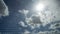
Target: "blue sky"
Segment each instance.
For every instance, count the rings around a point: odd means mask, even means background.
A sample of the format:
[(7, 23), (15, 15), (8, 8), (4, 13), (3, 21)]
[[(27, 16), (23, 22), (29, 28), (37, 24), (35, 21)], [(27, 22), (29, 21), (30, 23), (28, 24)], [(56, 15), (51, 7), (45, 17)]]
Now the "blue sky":
[[(9, 9), (9, 16), (6, 16), (5, 17), (3, 16), (1, 17), (1, 19), (0, 19), (0, 31), (2, 31), (2, 32), (16, 32), (17, 33), (17, 32), (20, 32), (22, 34), (22, 33), (25, 33), (27, 31), (27, 32), (32, 34), (35, 33), (38, 34), (39, 32), (45, 32), (47, 31), (50, 32), (50, 31), (54, 31), (59, 29), (60, 30), (60, 28), (59, 28), (60, 26), (56, 28), (55, 28), (55, 22), (58, 22), (58, 24), (60, 25), (60, 23), (59, 24), (60, 20), (59, 20), (59, 12), (56, 12), (56, 11), (60, 11), (59, 8), (55, 10), (55, 8), (54, 7), (55, 7), (55, 5), (57, 5), (58, 4), (58, 7), (59, 7), (59, 4), (58, 1), (56, 2), (56, 0), (53, 0), (52, 2), (47, 0), (45, 2), (50, 2), (50, 3), (54, 3), (52, 5), (51, 4), (48, 4), (49, 7), (53, 7), (53, 9), (49, 8), (50, 9), (50, 11), (54, 11), (52, 12), (55, 16), (58, 16), (58, 17), (55, 18), (53, 18), (54, 16), (51, 15), (52, 17), (51, 19), (52, 19), (52, 22), (49, 21), (47, 21), (51, 23), (46, 24), (46, 23), (42, 23), (42, 26), (41, 23), (40, 23), (38, 25), (37, 24), (34, 26), (35, 23), (33, 23), (33, 25), (30, 24), (29, 26), (29, 23), (35, 22), (38, 21), (40, 18), (39, 18), (39, 15), (38, 16), (35, 14), (40, 13), (38, 11), (35, 11), (35, 9), (32, 8), (37, 5), (35, 3), (38, 3), (39, 1), (42, 2), (42, 0), (39, 0), (37, 1), (37, 0), (4, 0), (5, 3), (8, 6), (8, 9)], [(33, 21), (35, 18), (38, 18), (36, 21)], [(32, 17), (35, 17), (34, 19)], [(48, 20), (48, 17), (46, 19)], [(51, 6), (49, 6), (49, 5), (51, 5)], [(32, 21), (30, 22), (30, 20)], [(53, 25), (52, 23), (54, 23)], [(50, 30), (49, 28), (51, 28)], [(46, 20), (44, 21), (45, 22)], [(43, 13), (44, 13), (45, 11)], [(51, 17), (49, 16), (49, 17)], [(58, 19), (56, 20), (56, 19)], [(27, 21), (29, 21), (27, 22)], [(57, 3), (57, 4), (56, 4)], [(54, 7), (53, 7), (54, 6)], [(57, 7), (57, 6), (56, 6)], [(46, 8), (45, 8), (46, 9)], [(35, 11), (35, 12), (34, 11)], [(50, 12), (49, 12), (50, 13)], [(55, 12), (56, 12), (56, 13)], [(48, 14), (48, 13), (47, 13)], [(58, 14), (57, 13), (58, 13)], [(49, 14), (50, 15), (50, 14)], [(56, 15), (55, 14), (56, 14)], [(42, 18), (43, 19), (43, 18)], [(40, 22), (40, 21), (39, 21)], [(37, 26), (36, 26), (37, 25)], [(54, 28), (53, 27), (54, 27)], [(59, 31), (58, 32), (59, 32)]]

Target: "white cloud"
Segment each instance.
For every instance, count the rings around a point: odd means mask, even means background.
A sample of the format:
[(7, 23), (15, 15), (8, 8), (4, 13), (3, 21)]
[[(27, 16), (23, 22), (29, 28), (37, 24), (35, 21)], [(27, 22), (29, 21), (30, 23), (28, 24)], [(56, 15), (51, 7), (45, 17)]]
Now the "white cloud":
[(26, 24), (22, 21), (21, 20), (18, 24), (22, 26), (23, 27), (27, 27), (27, 25), (24, 25)]
[(17, 11), (25, 15), (26, 16), (29, 11), (24, 9), (23, 10), (19, 10)]
[(36, 33), (37, 32), (33, 32), (35, 31), (30, 32), (26, 30), (25, 31), (23, 34), (60, 34), (60, 31), (54, 30), (56, 31), (40, 31)]
[(41, 31), (36, 34), (47, 34), (47, 32), (41, 32)]
[(0, 16), (8, 16), (9, 14), (8, 8), (6, 4), (5, 4), (3, 0), (0, 0)]
[[(39, 0), (45, 4), (46, 3), (48, 10), (47, 8), (47, 12), (46, 10), (44, 11), (38, 12), (40, 11), (34, 11), (38, 14), (33, 14), (28, 18), (27, 16), (29, 12), (27, 9), (27, 11), (25, 10), (20, 10), (18, 11), (26, 16), (25, 20), (27, 24), (32, 28), (30, 29), (33, 29), (37, 27), (40, 27), (40, 25), (44, 26), (53, 22), (58, 21), (60, 20), (60, 11), (59, 13), (60, 9), (59, 11), (60, 7), (59, 9), (57, 2), (56, 4), (56, 0)], [(25, 31), (24, 34), (60, 34), (60, 31), (59, 31), (55, 29), (60, 27), (60, 23), (53, 23), (55, 24), (51, 24), (49, 28), (50, 29), (54, 29), (50, 31), (41, 31), (36, 33), (34, 32)], [(23, 26), (24, 26), (24, 23), (21, 22)], [(58, 26), (58, 24), (59, 24), (59, 25)]]
[(27, 30), (24, 30), (26, 31), (22, 34), (29, 34), (32, 33)]
[(27, 16), (29, 11), (27, 10), (21, 10), (17, 11), (25, 15), (26, 18), (25, 19), (26, 23), (33, 29), (37, 27), (39, 27), (41, 22), (40, 21), (39, 16), (35, 15), (32, 15), (28, 18)]
[(40, 26), (41, 24), (41, 22), (39, 16), (35, 15), (32, 15), (34, 16), (30, 16), (29, 18), (25, 18), (27, 19), (25, 20), (30, 27), (31, 25), (32, 30), (33, 29)]
[(51, 27), (50, 25), (49, 29), (53, 29), (60, 28), (60, 23), (54, 23), (56, 24), (51, 24)]
[[(26, 16), (25, 20), (29, 26), (33, 27), (31, 28), (39, 27), (41, 25), (44, 26), (53, 22), (58, 21), (60, 20), (60, 8), (59, 8), (57, 3), (56, 0), (39, 0), (38, 4), (40, 2), (44, 4), (45, 5), (47, 9), (43, 11), (33, 11), (37, 14), (32, 14), (28, 19), (27, 14), (30, 12), (28, 10), (24, 10), (23, 8), (23, 10), (19, 10), (19, 12), (24, 14)], [(38, 23), (39, 25), (37, 25)], [(36, 1), (37, 1), (38, 0), (36, 0)], [(34, 6), (35, 6), (35, 5), (34, 4)]]
[(41, 31), (36, 34), (60, 34), (60, 31), (56, 30), (52, 31)]
[[(60, 8), (58, 3), (56, 2), (59, 0), (42, 0), (38, 1), (36, 0), (39, 4), (39, 2), (42, 3), (48, 7), (45, 8), (48, 8), (48, 12), (47, 10), (49, 16), (50, 15), (49, 17), (48, 16), (45, 17), (48, 17), (48, 18), (46, 18), (45, 22), (46, 20), (46, 22), (56, 21), (60, 20), (59, 17), (60, 19), (60, 14), (59, 16), (60, 12)], [(49, 13), (51, 12), (51, 16)], [(54, 18), (55, 15), (56, 18)], [(42, 11), (45, 12), (47, 11)], [(37, 10), (36, 12), (38, 12)], [(46, 14), (47, 15), (47, 12)], [(50, 20), (51, 20), (52, 21), (50, 21)]]
[(60, 34), (60, 31), (54, 30), (56, 31), (50, 31), (49, 33), (49, 31), (46, 33), (51, 34)]

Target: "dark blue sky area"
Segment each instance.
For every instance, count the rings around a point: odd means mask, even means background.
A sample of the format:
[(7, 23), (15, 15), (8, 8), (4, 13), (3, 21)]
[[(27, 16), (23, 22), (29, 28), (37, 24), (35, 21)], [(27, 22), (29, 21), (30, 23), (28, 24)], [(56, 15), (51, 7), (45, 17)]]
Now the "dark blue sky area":
[[(29, 4), (33, 1), (29, 0), (4, 0), (4, 1), (8, 7), (9, 11), (9, 16), (5, 17), (2, 17), (2, 19), (0, 19), (0, 31), (3, 32), (12, 32), (23, 31), (24, 29), (24, 28), (18, 25), (18, 22), (22, 20), (23, 22), (25, 18), (23, 14), (19, 13), (18, 10), (25, 9), (29, 9), (25, 7), (28, 7), (28, 3)], [(20, 27), (23, 29), (19, 30), (19, 28)]]
[(7, 4), (10, 9), (17, 9), (15, 10), (24, 9), (25, 8), (26, 10), (26, 6), (27, 8), (29, 4), (31, 7), (32, 0), (4, 0), (6, 4)]

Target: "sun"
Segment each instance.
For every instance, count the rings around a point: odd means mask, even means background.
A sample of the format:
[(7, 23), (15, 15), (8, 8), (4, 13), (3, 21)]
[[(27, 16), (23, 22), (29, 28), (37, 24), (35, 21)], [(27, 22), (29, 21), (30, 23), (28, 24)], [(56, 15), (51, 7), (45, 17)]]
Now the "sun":
[(43, 11), (45, 7), (45, 5), (41, 3), (38, 3), (35, 7), (36, 10), (39, 11)]

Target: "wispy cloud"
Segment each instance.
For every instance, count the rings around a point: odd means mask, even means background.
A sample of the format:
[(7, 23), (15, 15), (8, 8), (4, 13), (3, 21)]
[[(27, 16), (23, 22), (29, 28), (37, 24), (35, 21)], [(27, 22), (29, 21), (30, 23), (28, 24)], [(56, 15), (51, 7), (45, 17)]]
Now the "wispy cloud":
[(3, 0), (0, 0), (0, 16), (8, 16), (9, 14), (8, 8), (6, 4), (5, 4)]

